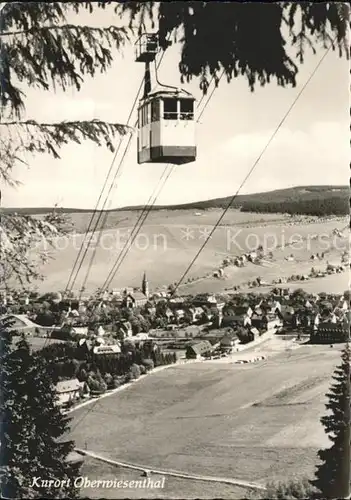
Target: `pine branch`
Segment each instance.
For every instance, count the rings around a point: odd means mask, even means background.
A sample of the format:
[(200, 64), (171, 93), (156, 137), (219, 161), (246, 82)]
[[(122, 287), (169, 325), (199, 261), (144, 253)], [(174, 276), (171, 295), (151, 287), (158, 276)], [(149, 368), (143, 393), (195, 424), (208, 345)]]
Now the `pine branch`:
[(113, 26), (109, 28), (93, 28), (86, 26), (76, 26), (67, 24), (55, 29), (41, 26), (28, 28), (25, 34), (5, 37), (0, 37), (1, 78), (0, 87), (0, 104), (2, 108), (2, 116), (6, 112), (9, 117), (14, 116), (20, 117), (24, 109), (24, 93), (12, 82), (16, 80), (29, 86), (48, 91), (51, 85), (67, 90), (71, 86), (79, 91), (85, 75), (94, 76), (98, 71), (105, 72), (110, 66), (113, 60), (112, 53), (113, 48), (120, 49), (129, 38), (127, 29)]
[(6, 284), (10, 281), (18, 283), (23, 286), (33, 280), (38, 280), (43, 278), (38, 270), (40, 266), (46, 263), (50, 258), (49, 250), (53, 247), (55, 238), (66, 235), (65, 227), (60, 218), (57, 214), (49, 214), (42, 219), (36, 219), (30, 216), (14, 214), (1, 214), (0, 225), (0, 238), (1, 242), (0, 249), (1, 274), (0, 281)]
[[(3, 37), (25, 35), (35, 35), (54, 30), (55, 31), (62, 31), (64, 35), (66, 30), (76, 31), (76, 34), (84, 33), (88, 30), (95, 33), (100, 34), (104, 30), (110, 31), (116, 38), (122, 34), (128, 39), (128, 32), (129, 30), (132, 34), (135, 29), (131, 25), (128, 30), (124, 28), (113, 25), (103, 28), (101, 28), (85, 25), (64, 24), (66, 25), (58, 26), (53, 25), (48, 26), (32, 27), (26, 30), (8, 31), (4, 31), (0, 32), (0, 38)], [(124, 39), (122, 37), (122, 42)]]
[(89, 121), (71, 121), (56, 123), (38, 123), (33, 120), (29, 120), (22, 122), (0, 122), (0, 130), (4, 129), (7, 133), (6, 138), (4, 132), (0, 132), (0, 179), (13, 185), (18, 184), (11, 177), (11, 172), (14, 166), (18, 162), (25, 164), (29, 163), (22, 158), (29, 153), (33, 154), (46, 153), (51, 155), (56, 159), (60, 158), (60, 148), (72, 142), (80, 145), (83, 141), (88, 140), (99, 146), (107, 147), (111, 152), (115, 152), (115, 146), (112, 141), (118, 136), (124, 135), (133, 130), (131, 127), (117, 123), (108, 123), (96, 119)]
[(72, 12), (76, 14), (82, 10), (86, 10), (90, 13), (93, 13), (94, 9), (105, 9), (110, 2), (97, 2), (85, 1), (87, 2), (47, 3), (12, 3), (8, 2), (2, 11), (2, 26), (4, 30), (9, 29), (15, 26), (23, 30), (27, 30), (33, 27), (40, 27), (44, 23), (50, 22), (54, 23), (61, 24), (66, 22), (66, 14)]
[[(22, 145), (27, 151), (32, 152), (52, 153), (55, 158), (59, 158), (58, 148), (72, 141), (80, 145), (82, 140), (89, 140), (100, 146), (105, 146), (113, 153), (115, 149), (111, 139), (115, 138), (119, 135), (124, 135), (133, 130), (132, 127), (118, 123), (109, 123), (96, 119), (89, 121), (66, 121), (58, 123), (39, 123), (33, 120), (29, 120), (21, 122), (0, 122), (0, 127), (10, 127), (14, 126), (19, 127), (22, 139)], [(24, 133), (27, 135), (28, 139), (22, 135)]]
[(19, 145), (15, 145), (11, 140), (4, 140), (0, 133), (0, 178), (7, 184), (12, 187), (18, 187), (20, 183), (12, 178), (11, 173), (15, 164), (16, 163), (27, 164), (20, 156), (21, 152), (21, 148)]
[(345, 55), (348, 59), (349, 6), (340, 2), (274, 2), (266, 3), (254, 2), (241, 4), (233, 2), (124, 2), (118, 5), (117, 10), (129, 18), (129, 26), (137, 24), (142, 32), (148, 22), (154, 24), (157, 17), (160, 46), (164, 49), (168, 46), (167, 39), (172, 32), (182, 31), (182, 37), (180, 41), (182, 48), (179, 64), (180, 72), (184, 81), (189, 81), (194, 77), (199, 78), (201, 90), (206, 93), (211, 77), (216, 78), (220, 68), (224, 68), (228, 81), (243, 74), (246, 78), (252, 91), (258, 83), (263, 86), (275, 78), (279, 86), (295, 85), (298, 68), (286, 50), (286, 41), (282, 35), (282, 23), (287, 24), (291, 43), (297, 46), (297, 57), (300, 63), (304, 61), (305, 51), (309, 46), (314, 52), (317, 45), (338, 47), (340, 56)]

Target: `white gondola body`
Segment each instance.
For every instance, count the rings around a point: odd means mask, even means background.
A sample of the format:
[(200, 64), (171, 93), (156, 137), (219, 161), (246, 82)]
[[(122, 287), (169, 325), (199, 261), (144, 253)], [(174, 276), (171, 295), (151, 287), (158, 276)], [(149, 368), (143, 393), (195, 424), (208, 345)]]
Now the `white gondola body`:
[(157, 78), (157, 67), (155, 59), (159, 49), (157, 35), (144, 33), (138, 40), (136, 44), (136, 61), (145, 63), (144, 96), (139, 102), (138, 115), (138, 163), (161, 163), (182, 164), (195, 161), (196, 157), (195, 124), (194, 113), (195, 99), (190, 93), (184, 90), (160, 84)]
[(194, 109), (195, 99), (189, 94), (181, 90), (177, 91), (170, 91), (162, 89), (151, 93), (145, 98), (140, 101), (138, 112), (138, 163), (163, 163), (182, 164), (195, 161), (196, 157), (196, 147)]

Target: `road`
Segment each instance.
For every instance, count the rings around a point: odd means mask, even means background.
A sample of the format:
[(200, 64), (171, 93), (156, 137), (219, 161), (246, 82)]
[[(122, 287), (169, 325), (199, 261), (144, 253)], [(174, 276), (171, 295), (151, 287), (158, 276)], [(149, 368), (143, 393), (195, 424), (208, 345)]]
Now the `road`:
[(160, 475), (176, 477), (184, 479), (212, 482), (228, 484), (245, 488), (258, 491), (267, 491), (264, 486), (254, 483), (238, 480), (231, 478), (211, 476), (196, 475), (175, 471), (154, 469), (139, 465), (122, 462), (110, 459), (97, 454), (91, 451), (78, 448), (76, 448), (76, 451), (81, 454), (87, 456), (114, 466), (127, 468), (139, 471), (152, 473)]

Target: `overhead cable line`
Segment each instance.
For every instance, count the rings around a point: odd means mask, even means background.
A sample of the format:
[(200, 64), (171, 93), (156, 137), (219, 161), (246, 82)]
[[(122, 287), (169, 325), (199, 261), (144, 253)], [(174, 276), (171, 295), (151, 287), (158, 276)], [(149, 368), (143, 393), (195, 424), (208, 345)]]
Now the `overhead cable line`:
[[(159, 180), (157, 185), (149, 199), (147, 203), (144, 207), (135, 225), (134, 226), (128, 239), (125, 243), (123, 248), (115, 262), (106, 279), (100, 291), (103, 293), (111, 284), (116, 274), (123, 263), (129, 252), (135, 240), (139, 234), (142, 227), (151, 211), (156, 203), (157, 199), (171, 174), (173, 170), (174, 165), (167, 164)], [(158, 191), (154, 196), (154, 194), (157, 189), (158, 184), (159, 184), (169, 168), (169, 171), (163, 181)], [(153, 202), (151, 200), (153, 196)], [(123, 253), (126, 249), (127, 251)]]
[(254, 171), (264, 154), (279, 131), (281, 127), (304, 91), (314, 76), (329, 52), (333, 45), (331, 45), (325, 52), (301, 89), (286, 112), (263, 149), (243, 180), (235, 194), (233, 195), (228, 204), (207, 237), (183, 274), (172, 291), (173, 296), (195, 263), (208, 242), (232, 205), (240, 191)]
[[(102, 208), (99, 210), (99, 205), (103, 194), (115, 163), (124, 138), (124, 136), (120, 138), (119, 143), (113, 158), (103, 186), (87, 230), (85, 234), (84, 239), (79, 251), (66, 287), (65, 292), (73, 289), (87, 253), (95, 232), (101, 219), (103, 212), (108, 200), (108, 198), (114, 186), (116, 179), (121, 168), (132, 138), (131, 132), (129, 138), (126, 149), (118, 166)], [(144, 84), (145, 75), (142, 80), (132, 106), (127, 122), (128, 126), (134, 111)], [(84, 246), (93, 223), (94, 218), (97, 212), (100, 212), (90, 236), (89, 242), (86, 246), (85, 250), (83, 251)], [(89, 266), (89, 271), (85, 278), (85, 284), (95, 257), (97, 244), (96, 244)], [(165, 53), (163, 50), (157, 67), (159, 67), (163, 59)], [(102, 226), (103, 227), (107, 219), (108, 215), (106, 212)], [(137, 126), (138, 121), (135, 121), (134, 128)], [(76, 265), (78, 268), (76, 272), (75, 271)], [(100, 241), (101, 234), (99, 238)], [(74, 272), (75, 274), (73, 279)]]
[[(100, 227), (97, 242), (94, 243), (93, 252), (89, 262), (88, 268), (86, 272), (85, 276), (80, 289), (79, 299), (80, 299), (84, 291), (85, 286), (89, 277), (92, 266), (95, 259), (97, 249), (99, 245), (101, 238), (103, 230), (105, 227), (108, 216), (109, 215), (107, 211), (103, 212), (108, 201), (110, 195), (114, 187), (116, 187), (116, 180), (121, 169), (125, 158), (129, 148), (133, 136), (134, 135), (130, 134), (129, 139), (113, 179), (106, 197), (102, 208), (100, 214), (104, 214), (104, 218)], [(100, 216), (96, 225), (92, 233), (91, 232), (91, 237), (87, 247), (86, 246), (85, 256), (87, 252), (98, 225), (99, 221), (101, 218)]]
[[(104, 208), (99, 209), (100, 202), (103, 194), (106, 188), (109, 178), (111, 174), (118, 154), (122, 144), (123, 139), (121, 137), (118, 145), (111, 163), (102, 188), (97, 202), (92, 215), (87, 229), (85, 233), (83, 241), (81, 245), (77, 256), (70, 275), (66, 286), (65, 291), (66, 292), (73, 289), (84, 260), (96, 229), (99, 223), (101, 216), (101, 211)], [(99, 211), (99, 214), (94, 227), (91, 232), (95, 216)], [(89, 244), (85, 245), (86, 242), (89, 237), (89, 232), (90, 234)], [(118, 174), (119, 169), (117, 169), (115, 176)], [(142, 87), (142, 83), (138, 92), (139, 93)], [(135, 105), (133, 104), (133, 110)], [(80, 259), (80, 263), (78, 263)], [(73, 279), (74, 273), (75, 275)]]
[[(119, 254), (102, 287), (100, 289), (100, 294), (107, 290), (126, 257), (130, 249), (138, 235), (149, 214), (156, 203), (157, 199), (173, 170), (174, 165), (172, 165), (172, 169), (167, 176), (163, 183), (159, 192), (154, 199), (153, 203), (149, 206), (150, 200), (153, 195), (152, 194), (147, 203), (144, 207), (132, 230), (130, 239), (126, 242), (123, 248)], [(215, 85), (207, 99), (204, 106), (201, 111), (197, 119), (197, 123), (202, 116), (205, 109), (209, 103), (218, 85), (219, 84)], [(206, 95), (207, 94), (203, 94), (198, 104), (198, 108), (200, 107)], [(218, 84), (225, 72), (224, 69), (218, 81)], [(123, 256), (122, 254), (129, 244), (129, 248)], [(167, 165), (161, 177), (164, 175), (169, 165)], [(210, 86), (214, 78), (213, 76), (209, 84)]]

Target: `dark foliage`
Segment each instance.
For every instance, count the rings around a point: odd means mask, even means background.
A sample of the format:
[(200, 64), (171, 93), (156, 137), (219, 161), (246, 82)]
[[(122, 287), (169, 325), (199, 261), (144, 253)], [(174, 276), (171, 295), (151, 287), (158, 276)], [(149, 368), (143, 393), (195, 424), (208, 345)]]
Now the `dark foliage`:
[[(69, 429), (69, 419), (62, 414), (56, 403), (57, 396), (44, 359), (31, 355), (28, 343), (23, 339), (14, 346), (7, 325), (1, 324), (0, 367), (1, 398), (0, 402), (1, 428), (0, 438), (1, 491), (4, 498), (77, 498), (78, 492), (72, 483), (79, 473), (79, 466), (73, 466), (67, 460), (68, 454), (74, 449), (73, 441), (62, 441)], [(60, 486), (48, 485), (44, 487), (37, 487), (33, 481), (34, 476), (61, 481)]]
[[(158, 28), (161, 46), (165, 48), (169, 45), (169, 37), (174, 33), (174, 39), (180, 41), (182, 45), (179, 67), (182, 78), (189, 80), (194, 77), (199, 77), (202, 90), (206, 92), (212, 76), (217, 84), (222, 70), (229, 81), (241, 74), (245, 76), (252, 91), (256, 84), (264, 85), (275, 79), (280, 86), (295, 85), (298, 71), (297, 61), (303, 62), (306, 48), (311, 48), (315, 52), (316, 46), (321, 44), (326, 46), (332, 43), (339, 48), (339, 54), (348, 56), (349, 51), (347, 39), (349, 12), (347, 4), (335, 2), (318, 3), (306, 2), (273, 2), (269, 3), (251, 2), (238, 3), (234, 2), (211, 2), (179, 1), (177, 2), (127, 2), (117, 5), (116, 10), (123, 14), (128, 13), (130, 17), (130, 25), (138, 25), (140, 32), (145, 31), (147, 21), (151, 19), (154, 28)], [(289, 41), (295, 49), (295, 61), (288, 53)]]
[(317, 467), (316, 478), (311, 483), (317, 488), (320, 493), (317, 497), (330, 499), (339, 498), (348, 498), (350, 491), (350, 427), (351, 423), (350, 416), (350, 388), (351, 380), (350, 373), (351, 353), (349, 343), (343, 351), (341, 364), (335, 371), (333, 377), (334, 381), (327, 396), (328, 400), (326, 407), (328, 414), (322, 417), (321, 422), (332, 443), (331, 447), (326, 449), (320, 450), (318, 454), (322, 463)]
[(175, 353), (163, 353), (158, 350), (154, 350), (152, 345), (146, 343), (137, 348), (125, 347), (123, 353), (94, 355), (92, 351), (88, 349), (84, 343), (81, 347), (74, 343), (64, 343), (60, 344), (49, 344), (35, 354), (45, 360), (49, 368), (50, 375), (54, 383), (58, 381), (77, 377), (82, 381), (86, 380), (86, 373), (90, 372), (99, 373), (105, 376), (107, 373), (113, 377), (123, 377), (130, 373), (132, 374), (130, 379), (134, 379), (139, 377), (140, 373), (135, 376), (136, 366), (144, 365), (147, 371), (152, 369), (156, 366), (166, 365), (175, 363), (177, 360)]
[(289, 200), (278, 202), (246, 202), (242, 205), (241, 210), (243, 212), (270, 213), (287, 213), (293, 215), (304, 215), (319, 216), (340, 215), (338, 216), (348, 215), (350, 209), (348, 196), (345, 192), (345, 196), (331, 196), (324, 198), (321, 197), (309, 200)]
[[(128, 132), (130, 128), (118, 123), (107, 123), (97, 120), (54, 123), (39, 123), (25, 116), (25, 87), (32, 87), (45, 91), (51, 91), (60, 88), (66, 91), (69, 87), (79, 90), (86, 76), (94, 77), (97, 72), (106, 72), (113, 60), (112, 49), (119, 49), (129, 38), (129, 29), (113, 26), (103, 28), (68, 24), (66, 18), (67, 13), (78, 13), (82, 8), (92, 12), (94, 8), (106, 7), (100, 3), (82, 2), (54, 3), (34, 2), (12, 3), (8, 1), (1, 11), (0, 22), (0, 58), (1, 62), (0, 89), (0, 179), (13, 187), (20, 183), (12, 175), (16, 165), (27, 164), (28, 154), (47, 153), (59, 159), (61, 147), (73, 141), (79, 144), (85, 139), (114, 151), (113, 139)], [(42, 263), (47, 261), (49, 257), (47, 245), (60, 233), (61, 227), (56, 213), (55, 222), (51, 215), (45, 217), (46, 226), (33, 217), (11, 214), (1, 217), (0, 234), (3, 243), (0, 249), (0, 260), (4, 264), (2, 280), (8, 287), (16, 282), (22, 286), (29, 282), (42, 278), (39, 270)], [(37, 259), (30, 252), (35, 246)]]

